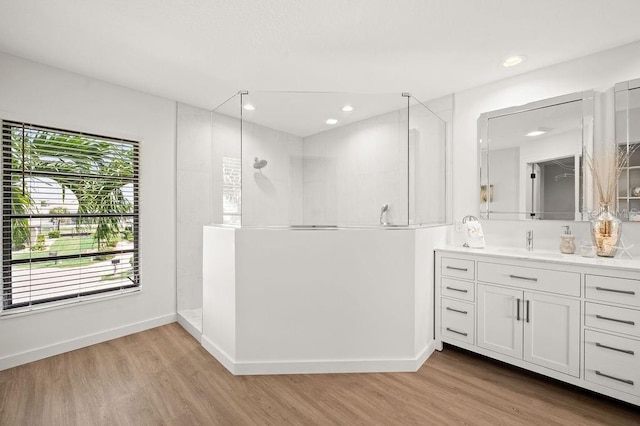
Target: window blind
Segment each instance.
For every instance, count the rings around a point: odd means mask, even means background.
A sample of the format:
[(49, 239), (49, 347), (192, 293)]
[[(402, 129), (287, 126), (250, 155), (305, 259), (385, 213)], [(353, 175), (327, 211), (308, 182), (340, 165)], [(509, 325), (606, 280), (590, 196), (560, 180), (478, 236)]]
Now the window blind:
[(2, 275), (2, 310), (7, 313), (61, 301), (69, 302), (102, 293), (129, 291), (140, 286), (138, 246), (139, 228), (138, 194), (139, 188), (139, 142), (63, 130), (19, 122), (3, 121), (2, 126)]

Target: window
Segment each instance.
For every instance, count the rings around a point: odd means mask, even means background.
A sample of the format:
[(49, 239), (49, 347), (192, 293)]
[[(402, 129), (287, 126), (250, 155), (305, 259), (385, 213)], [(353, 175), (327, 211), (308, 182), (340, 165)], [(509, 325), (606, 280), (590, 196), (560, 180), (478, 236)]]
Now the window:
[(18, 122), (2, 121), (2, 242), (2, 309), (5, 313), (41, 306), (46, 303), (78, 301), (99, 293), (132, 291), (140, 286), (138, 254), (138, 166), (139, 146), (137, 142), (62, 130)]
[(241, 162), (239, 158), (229, 157), (224, 156), (223, 159), (223, 224), (237, 225), (241, 225), (241, 179), (242, 173), (241, 166)]

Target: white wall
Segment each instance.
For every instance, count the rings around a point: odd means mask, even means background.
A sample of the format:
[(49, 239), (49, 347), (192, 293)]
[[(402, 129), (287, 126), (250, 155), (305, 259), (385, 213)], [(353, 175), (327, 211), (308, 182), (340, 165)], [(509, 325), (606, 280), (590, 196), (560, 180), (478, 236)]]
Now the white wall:
[[(407, 224), (408, 218), (411, 224), (442, 223), (446, 222), (446, 190), (445, 167), (447, 155), (443, 141), (447, 135), (445, 125), (428, 110), (414, 102), (411, 106), (409, 118), (406, 109), (381, 115), (309, 136), (304, 138), (304, 223), (346, 226), (379, 225), (381, 205), (388, 204), (389, 208), (386, 219), (390, 224)], [(445, 120), (452, 112), (452, 96), (434, 102), (434, 107), (443, 112)], [(409, 124), (409, 140), (407, 144), (407, 128)]]
[[(302, 201), (303, 145), (301, 137), (296, 136), (245, 121), (242, 128), (242, 224), (246, 226), (256, 225), (261, 226), (288, 226), (302, 223)], [(255, 158), (268, 160), (267, 166), (261, 169), (253, 168)]]
[(211, 167), (211, 112), (180, 103), (178, 105), (176, 140), (177, 148), (176, 166), (177, 180), (177, 222), (176, 226), (177, 270), (177, 307), (178, 311), (202, 308), (202, 227), (211, 221), (212, 190)]
[(176, 104), (170, 101), (4, 54), (0, 54), (0, 118), (15, 120), (141, 141), (140, 160), (140, 259), (142, 291), (132, 295), (70, 305), (66, 307), (29, 314), (0, 318), (0, 369), (6, 368), (173, 321), (175, 320), (176, 292), (175, 238), (176, 208), (175, 138)]
[(305, 224), (321, 224), (347, 226), (362, 225), (379, 225), (380, 209), (383, 204), (389, 204), (388, 222), (395, 224), (407, 224), (408, 201), (407, 156), (407, 111), (404, 109), (364, 120), (337, 128), (312, 135), (304, 138), (304, 198), (303, 207)]
[(409, 125), (409, 223), (418, 225), (423, 224), (442, 224), (446, 222), (447, 216), (447, 146), (447, 127), (446, 120), (450, 120), (453, 107), (452, 102), (454, 97), (450, 96), (431, 104), (432, 107), (439, 106), (445, 114), (441, 117), (434, 115), (432, 111), (415, 102), (410, 104)]
[[(496, 82), (460, 92), (455, 94), (453, 159), (453, 210), (454, 220), (459, 221), (467, 214), (478, 214), (477, 195), (479, 186), (478, 165), (477, 120), (481, 113), (570, 93), (592, 89), (604, 91), (612, 87), (615, 83), (640, 77), (640, 42), (638, 42)], [(525, 229), (536, 229), (538, 247), (556, 248), (559, 242), (560, 226), (568, 223), (555, 221), (551, 222), (537, 221), (498, 221), (484, 221), (485, 235), (488, 244), (499, 242), (503, 244), (524, 246)], [(640, 240), (640, 227), (636, 224), (624, 224), (623, 225), (623, 236), (632, 242)], [(582, 234), (587, 234), (587, 223), (568, 222)], [(456, 244), (463, 242), (462, 233), (453, 233), (453, 239)], [(602, 133), (602, 129), (595, 129), (595, 133)]]
[[(242, 155), (242, 225), (247, 226), (285, 226), (300, 224), (302, 219), (302, 138), (245, 121), (242, 127), (242, 148), (241, 145), (240, 120), (214, 112), (213, 119), (213, 134), (211, 140), (213, 151), (191, 147), (192, 155), (209, 158), (212, 184), (211, 219), (208, 223), (222, 223), (222, 160), (223, 156), (238, 158)], [(267, 166), (260, 170), (253, 167), (255, 157), (267, 160)]]

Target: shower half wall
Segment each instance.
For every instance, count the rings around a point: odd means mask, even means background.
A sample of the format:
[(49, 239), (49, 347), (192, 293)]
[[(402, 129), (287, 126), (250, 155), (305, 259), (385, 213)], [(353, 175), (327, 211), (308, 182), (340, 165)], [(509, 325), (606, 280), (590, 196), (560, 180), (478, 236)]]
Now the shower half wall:
[(391, 230), (373, 228), (277, 230), (266, 228), (255, 228), (208, 226), (204, 228), (204, 315), (202, 345), (233, 374), (266, 374), (416, 371), (435, 349), (433, 306), (433, 247), (446, 241), (446, 228), (406, 228)]

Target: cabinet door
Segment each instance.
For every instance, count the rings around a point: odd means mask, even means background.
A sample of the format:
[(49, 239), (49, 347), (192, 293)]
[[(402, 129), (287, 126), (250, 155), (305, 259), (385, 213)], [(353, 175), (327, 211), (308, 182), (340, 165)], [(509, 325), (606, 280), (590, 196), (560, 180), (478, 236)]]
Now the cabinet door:
[(525, 292), (524, 297), (525, 302), (524, 311), (524, 360), (547, 368), (577, 377), (579, 376), (580, 321), (580, 301), (556, 296)]
[[(517, 358), (522, 358), (523, 338), (522, 307), (523, 291), (497, 287), (482, 284), (478, 284), (477, 296), (478, 300), (478, 326), (478, 346), (503, 354)], [(520, 321), (517, 317), (517, 312), (520, 307)]]

